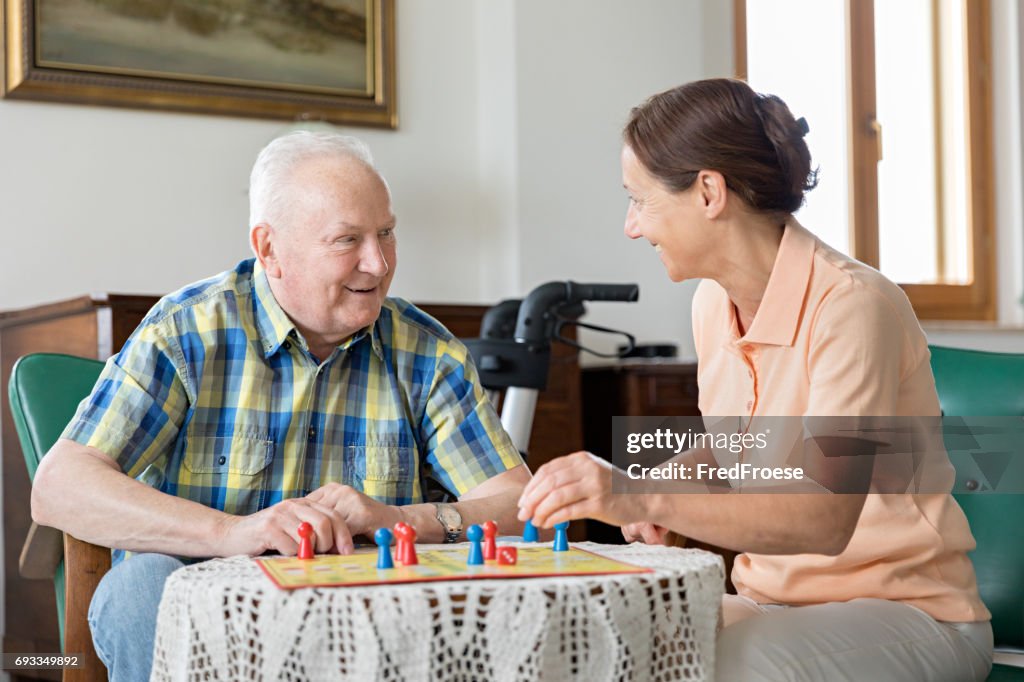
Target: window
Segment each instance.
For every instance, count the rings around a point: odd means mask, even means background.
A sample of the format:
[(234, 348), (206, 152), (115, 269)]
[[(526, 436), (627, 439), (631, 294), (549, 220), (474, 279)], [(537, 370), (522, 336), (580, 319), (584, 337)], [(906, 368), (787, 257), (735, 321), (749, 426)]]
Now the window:
[(990, 135), (989, 0), (901, 0), (892, 3), (869, 0), (735, 0), (737, 74), (758, 91), (781, 95), (797, 117), (805, 116), (811, 126), (807, 141), (821, 170), (820, 183), (797, 215), (803, 224), (833, 246), (878, 269), (904, 287), (920, 319), (995, 319), (992, 181), (992, 145)]

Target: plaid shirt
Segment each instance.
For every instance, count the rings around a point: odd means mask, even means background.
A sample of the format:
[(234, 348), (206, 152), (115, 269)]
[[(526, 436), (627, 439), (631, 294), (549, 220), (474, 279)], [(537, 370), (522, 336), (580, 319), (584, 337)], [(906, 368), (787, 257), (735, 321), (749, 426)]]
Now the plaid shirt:
[(273, 297), (264, 270), (250, 258), (232, 270), (187, 287), (160, 300), (118, 354), (107, 363), (91, 395), (83, 401), (62, 436), (99, 449), (114, 459), (125, 473), (161, 491), (232, 514), (247, 515), (289, 498), (302, 496), (330, 482), (346, 483), (387, 504), (405, 505), (424, 501), (424, 477), (431, 477), (457, 496), (523, 462), (479, 385), (476, 369), (464, 345), (433, 318), (402, 299), (387, 299), (376, 322), (340, 345), (333, 355), (319, 365), (308, 352), (307, 344)]

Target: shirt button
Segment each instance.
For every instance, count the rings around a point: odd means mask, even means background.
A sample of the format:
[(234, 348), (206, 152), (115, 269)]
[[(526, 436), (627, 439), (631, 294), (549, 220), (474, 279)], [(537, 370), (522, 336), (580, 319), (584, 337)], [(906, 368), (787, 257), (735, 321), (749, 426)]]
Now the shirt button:
[(224, 465), (226, 462), (226, 457), (222, 456), (220, 458), (219, 456), (218, 463), (220, 465)]
[(310, 440), (311, 440), (315, 439), (316, 435), (316, 430), (314, 427), (310, 427), (308, 431), (308, 435)]
[(748, 376), (749, 378), (753, 378), (753, 374), (752, 371), (748, 370)]
[(751, 409), (753, 404), (753, 401), (748, 401), (746, 404), (746, 409)]
[(291, 344), (289, 341), (285, 341), (283, 345), (283, 347), (287, 350), (289, 350), (291, 348)]
[(746, 353), (753, 352), (754, 348), (752, 344), (744, 344), (741, 346), (741, 350)]

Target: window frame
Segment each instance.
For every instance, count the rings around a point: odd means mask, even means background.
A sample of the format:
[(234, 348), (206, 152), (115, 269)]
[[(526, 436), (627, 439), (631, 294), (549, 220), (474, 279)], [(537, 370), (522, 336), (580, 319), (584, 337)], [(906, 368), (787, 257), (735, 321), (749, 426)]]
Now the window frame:
[[(968, 185), (967, 198), (969, 228), (971, 235), (971, 282), (966, 284), (901, 284), (920, 320), (996, 320), (996, 283), (994, 177), (992, 126), (991, 59), (991, 17), (990, 0), (965, 0), (965, 52), (967, 63), (965, 71), (966, 115), (968, 123)], [(881, 152), (880, 127), (876, 117), (874, 21), (874, 0), (846, 0), (846, 34), (849, 149), (850, 249), (853, 257), (875, 268), (879, 267), (878, 165)], [(734, 32), (734, 68), (737, 79), (747, 80), (747, 39), (746, 0), (733, 0)]]

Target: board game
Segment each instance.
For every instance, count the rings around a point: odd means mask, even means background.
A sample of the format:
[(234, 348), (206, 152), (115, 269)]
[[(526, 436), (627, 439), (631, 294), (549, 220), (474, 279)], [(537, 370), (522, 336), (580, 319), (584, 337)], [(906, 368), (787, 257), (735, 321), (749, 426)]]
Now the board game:
[(310, 587), (345, 587), (452, 580), (527, 578), (558, 576), (642, 573), (652, 570), (603, 557), (581, 549), (570, 547), (567, 551), (553, 552), (550, 543), (533, 546), (518, 546), (518, 561), (512, 565), (500, 564), (492, 560), (480, 565), (467, 565), (468, 548), (464, 547), (423, 550), (418, 552), (418, 563), (413, 565), (396, 564), (393, 569), (377, 569), (378, 554), (374, 549), (357, 550), (353, 555), (320, 555), (310, 559), (291, 557), (259, 558), (255, 560), (267, 576), (281, 589), (292, 589)]

